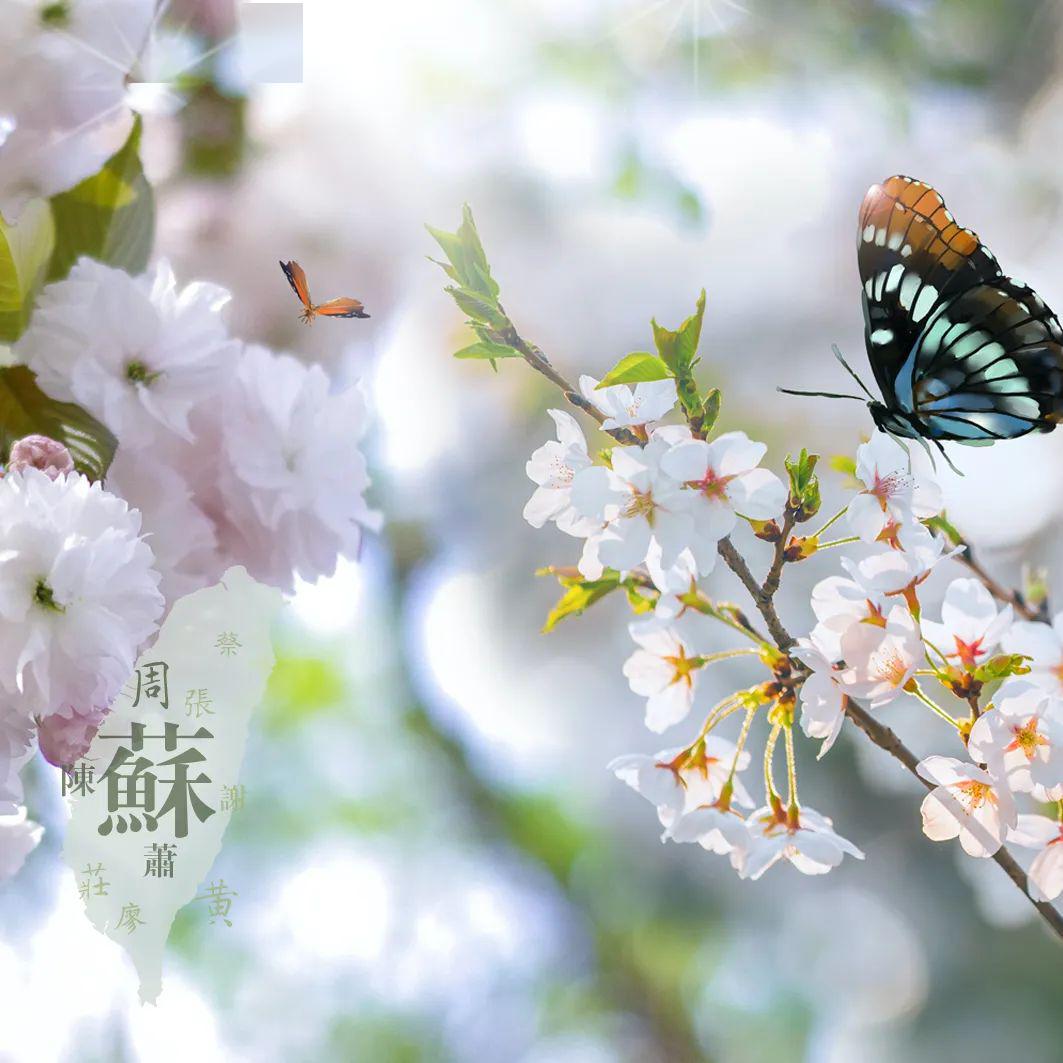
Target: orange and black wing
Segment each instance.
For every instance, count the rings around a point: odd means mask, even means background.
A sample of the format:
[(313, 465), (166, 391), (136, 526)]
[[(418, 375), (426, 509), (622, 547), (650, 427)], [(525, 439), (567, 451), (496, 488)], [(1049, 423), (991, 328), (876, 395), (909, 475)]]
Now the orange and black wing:
[(293, 290), (306, 309), (311, 309), (310, 295), (305, 273), (299, 264), (293, 261), (279, 263)]
[(368, 318), (370, 315), (364, 311), (363, 303), (353, 298), (337, 298), (319, 305), (314, 308), (316, 315), (347, 318)]

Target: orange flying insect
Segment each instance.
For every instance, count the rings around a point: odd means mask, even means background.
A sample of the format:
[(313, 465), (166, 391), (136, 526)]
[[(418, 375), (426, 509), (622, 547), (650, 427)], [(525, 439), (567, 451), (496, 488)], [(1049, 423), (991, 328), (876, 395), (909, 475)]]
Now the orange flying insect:
[(366, 313), (361, 302), (352, 298), (337, 298), (318, 305), (312, 304), (305, 273), (296, 261), (285, 262), (281, 261), (280, 265), (292, 288), (304, 307), (300, 316), (305, 324), (311, 325), (315, 316), (323, 316), (349, 318), (367, 318), (371, 315)]

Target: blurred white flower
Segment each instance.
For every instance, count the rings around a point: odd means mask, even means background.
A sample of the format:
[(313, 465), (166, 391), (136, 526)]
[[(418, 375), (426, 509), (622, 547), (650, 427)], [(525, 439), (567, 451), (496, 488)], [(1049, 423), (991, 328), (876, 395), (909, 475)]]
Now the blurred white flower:
[(1056, 615), (1051, 625), (1042, 622), (1017, 621), (1002, 635), (1001, 644), (1003, 651), (1010, 654), (1023, 654), (1033, 659), (1028, 662), (1031, 671), (1026, 677), (1029, 681), (1038, 684), (1055, 697), (1063, 698), (1063, 612)]
[(818, 621), (811, 637), (824, 655), (834, 662), (842, 657), (840, 643), (842, 635), (854, 624), (862, 622), (883, 623), (888, 604), (885, 595), (877, 591), (868, 589), (854, 580), (838, 576), (832, 576), (818, 582), (812, 589), (811, 604)]
[(711, 805), (696, 808), (684, 815), (666, 832), (666, 836), (679, 843), (697, 843), (710, 852), (732, 855), (732, 864), (736, 869), (740, 867), (749, 844), (749, 831), (744, 820), (737, 812)]
[(702, 662), (699, 657), (690, 655), (686, 644), (675, 631), (655, 619), (629, 624), (629, 632), (639, 647), (624, 663), (623, 672), (633, 692), (647, 698), (645, 724), (652, 732), (660, 733), (687, 717), (693, 704), (698, 675)]
[(865, 542), (875, 542), (890, 525), (903, 525), (938, 513), (942, 506), (941, 492), (937, 484), (925, 476), (917, 476), (910, 468), (910, 458), (897, 441), (885, 433), (876, 431), (868, 442), (858, 448), (856, 458), (856, 476), (865, 484), (865, 490), (856, 495), (849, 503), (846, 517), (853, 532)]
[(52, 479), (35, 468), (0, 479), (0, 689), (8, 706), (26, 716), (47, 716), (66, 706), (108, 705), (132, 670), (139, 645), (154, 631), (163, 606), (150, 548), (140, 537), (140, 516), (119, 499), (77, 474)]
[(965, 669), (973, 669), (984, 663), (991, 655), (1012, 622), (1012, 610), (1009, 605), (998, 611), (995, 601), (983, 584), (976, 579), (962, 578), (953, 581), (946, 590), (941, 609), (942, 620), (939, 624), (921, 617), (921, 626), (924, 634), (931, 644), (944, 654), (949, 663)]
[(143, 45), (156, 8), (153, 0), (65, 0), (61, 3), (44, 3), (39, 0), (15, 0), (5, 5), (0, 37), (0, 77), (5, 87), (2, 116), (9, 132), (0, 145), (0, 211), (10, 223), (29, 198), (53, 196), (96, 172), (127, 136), (133, 116), (126, 104), (126, 79)]
[(855, 697), (867, 700), (871, 708), (881, 707), (899, 696), (925, 658), (925, 650), (917, 624), (905, 606), (897, 604), (891, 608), (884, 621), (879, 623), (859, 623), (850, 627), (840, 639), (841, 655), (848, 669), (848, 691)]
[(661, 567), (666, 570), (674, 566), (685, 549), (692, 549), (702, 568), (690, 507), (689, 493), (681, 490), (680, 484), (662, 469), (662, 458), (668, 453), (678, 433), (669, 429), (656, 429), (646, 446), (614, 447), (611, 453), (611, 468), (592, 466), (577, 473), (572, 484), (571, 502), (580, 515), (604, 525), (604, 529), (589, 540), (579, 571), (588, 578), (600, 578), (603, 565), (621, 571), (628, 571), (646, 560), (654, 540), (659, 548)]
[(1038, 851), (1029, 870), (1029, 894), (1035, 900), (1054, 901), (1063, 891), (1063, 823), (1042, 815), (1022, 814), (1017, 817), (1017, 825), (1008, 833), (1007, 840), (1012, 843)]
[(818, 642), (814, 632), (811, 637), (798, 639), (792, 654), (812, 670), (801, 686), (799, 697), (801, 709), (800, 723), (805, 736), (823, 740), (817, 758), (822, 758), (832, 747), (844, 723), (847, 697), (846, 685), (852, 682), (853, 673), (836, 657), (829, 656), (825, 647)]
[(43, 828), (27, 818), (27, 811), (25, 807), (19, 807), (14, 813), (0, 813), (0, 883), (13, 876), (22, 868), (27, 857), (38, 845), (43, 834)]
[(668, 414), (675, 405), (677, 397), (675, 382), (670, 379), (636, 384), (633, 389), (626, 385), (615, 385), (596, 390), (599, 381), (588, 375), (582, 375), (579, 380), (580, 390), (584, 398), (606, 416), (602, 426), (604, 430), (626, 427), (640, 427), (655, 423)]
[(990, 766), (994, 773), (1005, 778), (1009, 787), (1016, 792), (1033, 793), (1038, 800), (1053, 801), (1063, 798), (1063, 722), (1059, 718), (1059, 707), (1041, 687), (1022, 680), (1008, 679), (1001, 687), (994, 699), (992, 707), (978, 718), (970, 732), (968, 750), (973, 760)]
[(295, 574), (310, 582), (335, 571), (337, 558), (357, 556), (363, 528), (375, 530), (380, 527), (380, 515), (369, 508), (363, 496), (370, 483), (365, 459), (357, 445), (367, 426), (365, 402), (358, 386), (330, 396), (328, 375), (318, 366), (306, 366), (290, 356), (276, 354), (252, 344), (244, 349), (224, 411), (221, 432), (223, 456), (219, 481), (222, 512), (211, 514), (220, 521), (219, 540), (222, 552), (239, 561), (256, 578), (290, 592)]
[(958, 838), (964, 851), (972, 857), (988, 857), (993, 855), (1005, 841), (1008, 831), (1016, 825), (1017, 812), (1010, 791), (990, 774), (976, 765), (945, 756), (933, 755), (922, 760), (918, 766), (919, 775), (937, 785), (922, 802), (921, 811), (924, 834), (933, 841), (940, 841)]
[(661, 467), (670, 476), (684, 485), (693, 497), (692, 510), (698, 535), (714, 545), (734, 529), (738, 514), (757, 520), (769, 520), (782, 514), (788, 491), (779, 478), (769, 471), (757, 467), (767, 451), (765, 444), (751, 441), (744, 432), (735, 431), (718, 436), (711, 443), (693, 439), (679, 443), (662, 458)]
[(548, 521), (554, 521), (561, 531), (583, 538), (599, 528), (599, 523), (580, 516), (573, 507), (571, 501), (572, 482), (576, 473), (592, 465), (584, 435), (577, 421), (566, 412), (553, 409), (547, 411), (554, 421), (557, 429), (557, 441), (549, 441), (535, 451), (526, 465), (527, 476), (539, 486), (526, 504), (523, 514), (525, 520), (535, 528), (540, 528)]
[(197, 404), (217, 402), (235, 362), (239, 344), (229, 339), (219, 311), (229, 299), (229, 293), (213, 285), (196, 281), (179, 290), (169, 265), (164, 261), (137, 277), (82, 257), (66, 279), (44, 287), (28, 329), (14, 348), (16, 358), (36, 372), (41, 389), (57, 400), (78, 403), (102, 421), (126, 446), (139, 446), (171, 433), (191, 440), (188, 416)]
[(920, 524), (902, 526), (902, 532), (901, 549), (882, 550), (863, 559), (858, 563), (847, 557), (841, 559), (842, 566), (869, 595), (902, 595), (911, 592), (926, 579), (936, 565), (962, 551), (963, 547), (947, 548), (948, 544), (943, 537), (933, 535)]
[(804, 874), (817, 875), (826, 873), (840, 864), (846, 854), (862, 860), (865, 856), (860, 849), (834, 831), (832, 821), (812, 808), (803, 807), (799, 810), (797, 826), (788, 823), (784, 812), (778, 815), (771, 807), (765, 806), (748, 815), (746, 822), (751, 838), (740, 871), (741, 877), (756, 880), (778, 861), (785, 859)]

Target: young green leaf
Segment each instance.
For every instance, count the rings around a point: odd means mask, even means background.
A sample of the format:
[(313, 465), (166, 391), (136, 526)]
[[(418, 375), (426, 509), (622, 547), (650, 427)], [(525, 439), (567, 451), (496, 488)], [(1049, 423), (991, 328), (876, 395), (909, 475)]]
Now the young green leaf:
[(1001, 654), (991, 658), (978, 667), (974, 674), (976, 680), (983, 683), (1001, 679), (1016, 675), (1024, 675), (1030, 673), (1029, 658), (1021, 654)]
[(655, 320), (651, 321), (656, 345), (662, 359), (678, 379), (689, 373), (696, 361), (697, 350), (699, 345), (706, 301), (704, 288), (697, 299), (695, 313), (685, 319), (678, 329), (673, 331), (659, 325)]
[(621, 583), (619, 573), (607, 569), (599, 580), (588, 580), (577, 574), (573, 575), (547, 568), (537, 573), (543, 575), (554, 574), (565, 592), (549, 613), (542, 629), (543, 633), (549, 633), (564, 619), (581, 614), (592, 605), (620, 587)]
[(54, 227), (51, 212), (46, 201), (33, 199), (23, 209), (16, 225), (7, 225), (0, 218), (0, 342), (12, 343), (21, 335), (30, 317), (36, 292), (44, 278), (54, 245)]
[(787, 456), (784, 463), (789, 476), (790, 486), (787, 508), (797, 523), (805, 522), (815, 516), (821, 505), (821, 495), (818, 477), (814, 472), (819, 459), (818, 455), (810, 454), (803, 447), (797, 459)]
[(456, 352), (453, 357), (460, 359), (473, 359), (490, 360), (521, 357), (521, 353), (510, 347), (485, 340), (480, 340), (469, 345)]
[(155, 210), (152, 190), (144, 175), (139, 156), (141, 123), (138, 117), (125, 144), (104, 166), (101, 171), (65, 192), (53, 197), (51, 203), (56, 232), (55, 246), (48, 273), (49, 281), (64, 278), (78, 258), (84, 255), (132, 273), (142, 272), (147, 264), (154, 238)]
[(718, 419), (722, 402), (722, 394), (718, 388), (711, 388), (705, 396), (702, 404), (700, 420), (700, 434), (706, 438), (712, 431)]
[(596, 391), (611, 385), (658, 381), (671, 378), (673, 373), (661, 358), (648, 352), (634, 352), (621, 359), (602, 379), (596, 387)]
[(77, 468), (91, 479), (102, 480), (113, 458), (117, 443), (110, 431), (77, 405), (57, 402), (41, 391), (32, 372), (25, 366), (17, 365), (0, 368), (0, 457), (5, 463), (13, 443), (30, 434), (42, 434), (63, 443), (70, 451)]

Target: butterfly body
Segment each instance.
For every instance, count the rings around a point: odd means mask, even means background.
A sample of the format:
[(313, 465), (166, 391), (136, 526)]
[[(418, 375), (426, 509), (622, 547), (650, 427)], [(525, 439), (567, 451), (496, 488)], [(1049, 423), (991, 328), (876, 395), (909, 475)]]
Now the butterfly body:
[(1003, 275), (995, 258), (972, 231), (959, 226), (933, 187), (907, 177), (895, 176), (869, 190), (860, 211), (858, 255), (868, 357), (883, 399), (868, 405), (877, 427), (896, 436), (982, 445), (1035, 432), (1051, 431), (1063, 416), (1063, 332), (1054, 314), (1031, 288)]
[(307, 325), (312, 324), (315, 317), (322, 316), (349, 318), (369, 318), (369, 314), (365, 312), (362, 302), (351, 298), (337, 298), (321, 304), (314, 304), (311, 299), (305, 273), (296, 261), (281, 262), (280, 266), (293, 290), (304, 306), (299, 318)]

